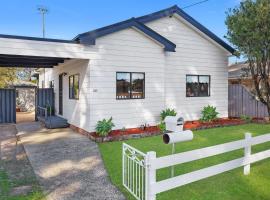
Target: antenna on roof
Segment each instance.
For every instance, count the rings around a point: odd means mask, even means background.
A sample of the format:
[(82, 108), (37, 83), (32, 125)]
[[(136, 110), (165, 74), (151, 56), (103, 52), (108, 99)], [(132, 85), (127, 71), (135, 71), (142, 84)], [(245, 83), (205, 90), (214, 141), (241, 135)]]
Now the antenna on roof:
[(45, 13), (46, 15), (49, 11), (48, 8), (47, 8), (44, 6), (38, 6), (38, 8), (37, 9), (42, 16), (42, 26), (43, 38), (45, 38)]

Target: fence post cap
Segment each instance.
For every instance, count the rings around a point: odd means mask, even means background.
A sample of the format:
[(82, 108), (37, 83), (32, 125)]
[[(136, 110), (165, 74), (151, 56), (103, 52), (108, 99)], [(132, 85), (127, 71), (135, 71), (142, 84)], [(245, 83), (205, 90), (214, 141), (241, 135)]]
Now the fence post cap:
[(155, 157), (156, 157), (156, 152), (154, 151), (149, 151), (151, 152), (147, 152), (147, 155), (152, 158)]
[(245, 134), (245, 138), (251, 138), (252, 136), (253, 135), (249, 132), (246, 132)]

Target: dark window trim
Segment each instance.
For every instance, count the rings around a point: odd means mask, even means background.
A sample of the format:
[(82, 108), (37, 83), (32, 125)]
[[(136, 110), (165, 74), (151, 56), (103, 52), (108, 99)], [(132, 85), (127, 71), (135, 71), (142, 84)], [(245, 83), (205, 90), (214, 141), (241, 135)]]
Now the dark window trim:
[(204, 75), (190, 74), (186, 74), (186, 85), (187, 83), (187, 77), (190, 76), (197, 76), (198, 80), (198, 84), (199, 82), (199, 78), (200, 76), (204, 76), (209, 77), (209, 95), (205, 96), (187, 96), (187, 88), (186, 86), (186, 91), (185, 91), (187, 99), (188, 98), (192, 98), (201, 97), (205, 98), (206, 97), (210, 97), (211, 95), (211, 75)]
[(70, 78), (73, 77), (73, 89), (74, 87), (74, 81), (75, 79), (74, 78), (77, 74), (78, 76), (78, 90), (80, 90), (80, 74), (78, 73), (76, 74), (71, 75), (68, 77), (69, 89), (69, 99), (74, 100), (79, 100), (79, 95), (78, 93), (78, 98), (74, 97), (76, 96), (72, 97), (71, 98), (70, 90), (71, 86), (70, 88)]
[[(117, 73), (129, 73), (130, 75), (130, 84), (132, 81), (132, 73), (137, 73), (142, 74), (144, 75), (143, 84), (143, 97), (141, 98), (132, 98), (132, 91), (131, 93), (130, 91), (129, 97), (129, 98), (124, 99), (126, 98), (120, 99), (122, 98), (117, 98), (117, 84), (116, 87), (116, 100), (134, 100), (141, 99), (145, 99), (145, 77), (146, 79), (145, 74), (145, 72), (129, 72), (121, 71), (117, 71), (116, 74), (116, 85), (117, 83)], [(131, 91), (131, 87), (130, 90)]]

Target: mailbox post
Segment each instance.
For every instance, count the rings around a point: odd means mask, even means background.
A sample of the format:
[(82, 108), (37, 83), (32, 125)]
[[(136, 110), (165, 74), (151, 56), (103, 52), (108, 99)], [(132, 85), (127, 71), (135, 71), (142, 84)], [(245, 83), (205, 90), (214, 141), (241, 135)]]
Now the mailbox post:
[[(163, 136), (163, 142), (166, 144), (172, 144), (172, 154), (176, 153), (175, 152), (175, 143), (181, 142), (188, 141), (193, 139), (193, 132), (189, 130), (183, 131), (184, 121), (185, 120), (181, 117), (173, 116), (167, 116), (164, 121), (165, 121), (166, 126), (166, 130), (171, 131), (170, 133), (165, 133)], [(171, 177), (174, 177), (174, 166), (171, 166)]]

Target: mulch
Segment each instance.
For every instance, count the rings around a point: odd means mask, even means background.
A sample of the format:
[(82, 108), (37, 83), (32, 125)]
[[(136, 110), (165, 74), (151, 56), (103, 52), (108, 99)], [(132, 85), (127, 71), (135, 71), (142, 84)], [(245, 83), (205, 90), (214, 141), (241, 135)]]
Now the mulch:
[[(160, 130), (157, 126), (148, 126), (150, 127), (138, 128), (134, 128), (118, 130), (114, 130), (109, 133), (109, 135), (103, 138), (99, 136), (96, 132), (88, 133), (87, 134), (88, 137), (93, 140), (97, 142), (101, 142), (118, 141), (130, 139), (135, 138), (139, 138), (162, 134)], [(222, 127), (238, 125), (250, 123), (246, 121), (239, 118), (220, 118), (211, 122), (202, 122), (198, 120), (190, 121), (186, 121), (184, 125), (184, 130), (196, 130), (207, 129), (211, 128)], [(253, 118), (252, 122), (259, 123), (265, 123), (265, 119), (257, 119)]]

